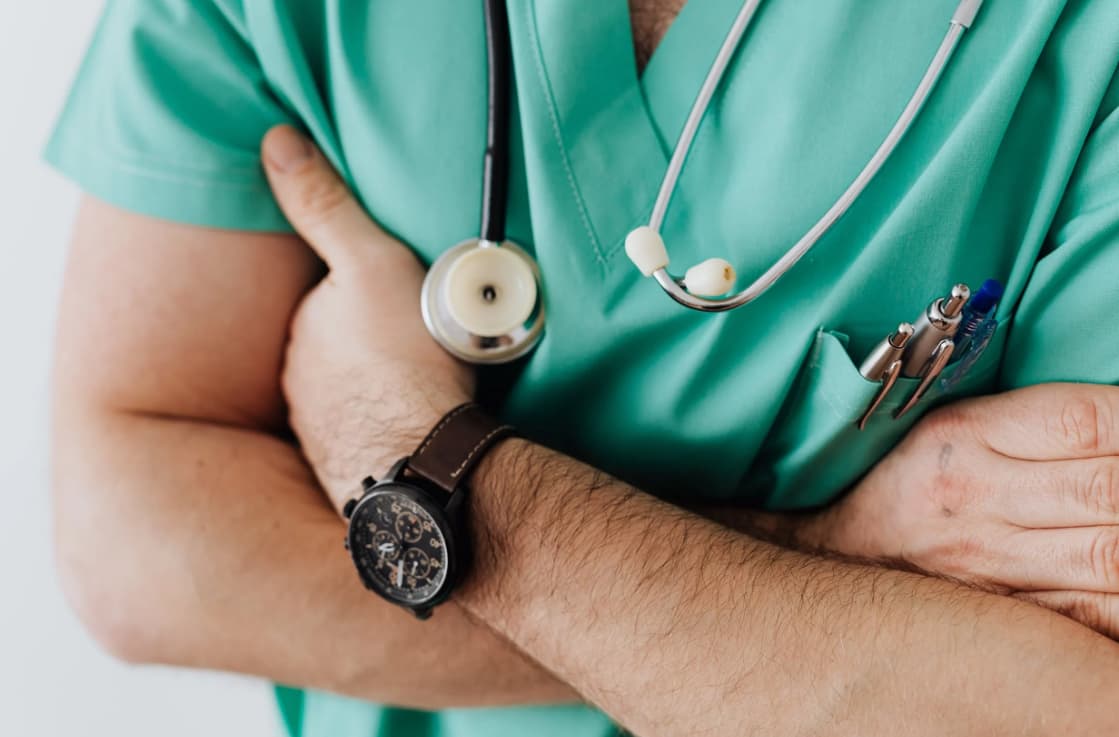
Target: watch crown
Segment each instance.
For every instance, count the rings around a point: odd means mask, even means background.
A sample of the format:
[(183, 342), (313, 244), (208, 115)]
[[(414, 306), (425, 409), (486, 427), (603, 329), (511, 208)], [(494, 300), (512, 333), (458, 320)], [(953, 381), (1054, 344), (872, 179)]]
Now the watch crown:
[(357, 500), (352, 498), (344, 504), (342, 512), (343, 517), (348, 520), (352, 517), (353, 512), (357, 504)]

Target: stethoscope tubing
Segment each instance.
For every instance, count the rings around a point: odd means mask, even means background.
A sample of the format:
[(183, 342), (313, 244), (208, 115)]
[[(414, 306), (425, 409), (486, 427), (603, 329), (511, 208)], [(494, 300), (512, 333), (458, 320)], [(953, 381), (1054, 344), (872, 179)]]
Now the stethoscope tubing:
[[(925, 74), (897, 120), (872, 157), (844, 192), (812, 228), (753, 283), (730, 297), (719, 298), (697, 297), (685, 289), (680, 278), (669, 273), (666, 268), (657, 269), (652, 275), (668, 295), (681, 305), (703, 312), (723, 312), (750, 303), (762, 295), (804, 257), (855, 203), (895, 150), (924, 106), (955, 52), (963, 33), (971, 24), (983, 0), (963, 0), (952, 17), (949, 28)], [(746, 0), (730, 30), (691, 110), (669, 165), (648, 224), (659, 232), (696, 132), (729, 61), (762, 0)]]
[[(512, 77), (512, 42), (505, 0), (483, 0), (487, 56), (487, 112), (480, 233), (443, 253), (430, 267), (421, 290), (421, 314), (430, 333), (448, 352), (466, 362), (484, 364), (512, 361), (530, 352), (543, 335), (545, 317), (539, 267), (528, 253), (505, 239), (510, 165)], [(678, 304), (704, 312), (720, 312), (742, 306), (758, 298), (793, 267), (854, 204), (896, 148), (926, 102), (953, 55), (964, 30), (970, 26), (984, 0), (960, 0), (940, 47), (897, 121), (862, 170), (820, 220), (751, 285), (730, 297), (714, 296), (733, 286), (734, 268), (723, 259), (710, 259), (689, 270), (691, 285), (668, 273), (669, 254), (659, 233), (697, 132), (734, 54), (763, 0), (744, 0), (697, 95), (668, 164), (648, 224), (627, 236), (626, 252), (644, 274), (651, 275)]]
[(648, 224), (651, 228), (659, 232), (663, 224), (668, 208), (692, 146), (693, 141), (718, 86), (745, 33), (761, 4), (761, 0), (747, 0), (740, 9), (720, 48), (696, 97), (674, 149), (656, 199)]
[(487, 107), (486, 146), (483, 167), (482, 206), (480, 234), (482, 243), (500, 244), (505, 240), (506, 232), (509, 169), (511, 97), (511, 36), (505, 0), (485, 0), (484, 11), (486, 35), (488, 102)]

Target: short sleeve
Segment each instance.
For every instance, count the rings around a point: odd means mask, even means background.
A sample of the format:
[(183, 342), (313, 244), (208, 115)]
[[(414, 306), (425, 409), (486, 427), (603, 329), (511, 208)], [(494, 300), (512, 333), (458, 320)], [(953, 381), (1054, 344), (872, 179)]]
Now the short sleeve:
[(202, 226), (242, 230), (283, 231), (290, 230), (270, 192), (260, 164), (259, 143), (270, 126), (292, 119), (269, 91), (235, 3), (228, 0), (109, 0), (61, 117), (45, 151), (46, 160), (90, 194), (119, 207), (150, 216)]
[(1055, 381), (1073, 381), (1119, 385), (1119, 330), (1115, 321), (1119, 318), (1119, 75), (1111, 83), (1063, 197), (1042, 257), (1037, 263), (1015, 313), (1002, 369), (1002, 384), (1009, 388)]

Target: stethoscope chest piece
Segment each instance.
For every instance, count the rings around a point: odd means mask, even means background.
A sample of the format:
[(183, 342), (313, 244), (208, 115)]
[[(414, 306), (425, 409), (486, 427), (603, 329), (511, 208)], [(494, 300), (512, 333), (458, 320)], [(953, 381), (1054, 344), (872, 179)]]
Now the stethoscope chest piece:
[(500, 245), (480, 239), (469, 239), (448, 250), (435, 261), (424, 280), (421, 297), (423, 319), (430, 333), (445, 350), (463, 361), (478, 364), (498, 364), (515, 360), (532, 350), (540, 340), (544, 326), (544, 310), (540, 293), (540, 274), (534, 260), (520, 247), (508, 241)]

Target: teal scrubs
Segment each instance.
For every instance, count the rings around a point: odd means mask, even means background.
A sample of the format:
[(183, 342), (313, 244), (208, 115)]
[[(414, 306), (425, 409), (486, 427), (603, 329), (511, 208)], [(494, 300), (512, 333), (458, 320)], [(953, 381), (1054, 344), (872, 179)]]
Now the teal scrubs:
[[(960, 397), (1055, 380), (1115, 383), (1119, 378), (1119, 342), (1112, 322), (1119, 313), (1119, 5), (1116, 0), (988, 0), (949, 71), (902, 146), (851, 212), (771, 291), (747, 308), (715, 316), (685, 311), (639, 275), (622, 252), (624, 235), (647, 218), (672, 146), (739, 0), (690, 0), (640, 77), (635, 69), (626, 0), (509, 0), (516, 89), (509, 236), (534, 251), (543, 271), (549, 322), (544, 342), (505, 389), (504, 413), (528, 435), (666, 497), (805, 509), (834, 499), (898, 441), (924, 410)], [(256, 153), (261, 136), (273, 124), (292, 121), (310, 132), (375, 217), (427, 260), (478, 231), (486, 98), (482, 3), (413, 0), (111, 0), (48, 152), (48, 158), (94, 196), (150, 216), (214, 227), (263, 231), (288, 228), (267, 190)], [(764, 270), (814, 223), (866, 162), (906, 102), (945, 32), (957, 0), (772, 0), (764, 3), (699, 132), (663, 230), (677, 271), (710, 256), (726, 256), (747, 280)], [(889, 416), (915, 382), (906, 379), (861, 433), (853, 425), (877, 387), (859, 376), (858, 362), (877, 341), (959, 280), (975, 285), (992, 276), (1008, 284), (994, 340), (967, 377), (949, 391), (938, 387), (902, 422)], [(456, 710), (433, 714), (377, 706), (321, 693), (279, 688), (281, 706), (292, 737), (369, 737), (373, 735), (606, 737), (617, 732), (606, 718), (587, 707)]]

